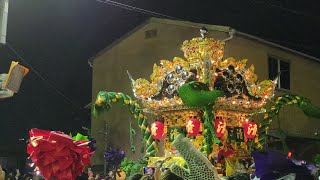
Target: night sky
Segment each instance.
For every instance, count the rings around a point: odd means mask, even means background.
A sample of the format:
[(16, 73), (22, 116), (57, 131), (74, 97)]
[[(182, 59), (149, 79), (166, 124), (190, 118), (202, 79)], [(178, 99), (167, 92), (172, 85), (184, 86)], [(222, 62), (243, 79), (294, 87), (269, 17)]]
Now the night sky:
[[(25, 152), (25, 143), (18, 138), (27, 138), (28, 130), (33, 127), (70, 132), (81, 132), (81, 126), (90, 127), (90, 111), (83, 108), (91, 101), (91, 75), (92, 71), (87, 60), (115, 40), (151, 16), (91, 0), (10, 0), (9, 11), (7, 41), (26, 61), (19, 59), (16, 54), (5, 46), (0, 47), (0, 73), (6, 73), (13, 59), (28, 67), (27, 62), (40, 74), (41, 78), (32, 71), (25, 78), (19, 93), (12, 98), (0, 101), (0, 138), (0, 151)], [(217, 1), (209, 0), (210, 4), (205, 2), (180, 0), (168, 1), (158, 1), (116, 0), (119, 2), (186, 20), (203, 23), (229, 26), (239, 30), (320, 58), (320, 35), (320, 17), (319, 6), (316, 1), (290, 0), (275, 0)]]

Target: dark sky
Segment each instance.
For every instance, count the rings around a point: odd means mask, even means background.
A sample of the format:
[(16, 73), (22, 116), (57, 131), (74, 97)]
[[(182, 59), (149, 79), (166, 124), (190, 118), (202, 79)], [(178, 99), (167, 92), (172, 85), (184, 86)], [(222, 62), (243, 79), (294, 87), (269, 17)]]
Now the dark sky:
[[(81, 126), (90, 126), (90, 112), (82, 108), (91, 101), (91, 70), (87, 62), (90, 57), (94, 55), (100, 50), (151, 16), (90, 0), (10, 0), (8, 26), (7, 41), (33, 68), (37, 70), (46, 81), (44, 81), (31, 71), (25, 78), (20, 92), (10, 99), (2, 100), (0, 104), (0, 138), (0, 150), (7, 148), (24, 152), (23, 142), (18, 142), (19, 138), (27, 137), (28, 130), (33, 127), (45, 129), (60, 130), (67, 132), (76, 132), (81, 130)], [(255, 35), (263, 38), (315, 56), (320, 57), (319, 37), (320, 27), (320, 15), (316, 1), (290, 0), (274, 0), (218, 1), (190, 1), (182, 0), (168, 1), (116, 0), (119, 2), (127, 4), (183, 19), (196, 22), (230, 26), (240, 31)], [(4, 45), (0, 50), (0, 72), (7, 72), (10, 64), (11, 60), (17, 60), (23, 65), (28, 66)], [(61, 96), (56, 89), (60, 91), (65, 97)]]

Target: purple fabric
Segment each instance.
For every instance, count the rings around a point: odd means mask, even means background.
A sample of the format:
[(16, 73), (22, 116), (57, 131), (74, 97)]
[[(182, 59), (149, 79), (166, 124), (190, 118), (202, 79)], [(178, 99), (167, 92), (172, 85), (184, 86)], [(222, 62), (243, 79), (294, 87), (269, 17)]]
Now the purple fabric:
[(121, 163), (123, 160), (125, 156), (125, 152), (121, 150), (117, 149), (109, 149), (104, 152), (104, 158), (107, 163), (114, 168), (118, 167)]
[(257, 151), (252, 153), (255, 163), (255, 170), (256, 168), (255, 174), (258, 178), (259, 176), (261, 180), (267, 180), (276, 179), (281, 177), (290, 173), (296, 173), (296, 180), (303, 179), (307, 180), (308, 179), (312, 179), (313, 177), (308, 169), (304, 166), (299, 166), (294, 163), (285, 155), (275, 151), (273, 151), (259, 152)]

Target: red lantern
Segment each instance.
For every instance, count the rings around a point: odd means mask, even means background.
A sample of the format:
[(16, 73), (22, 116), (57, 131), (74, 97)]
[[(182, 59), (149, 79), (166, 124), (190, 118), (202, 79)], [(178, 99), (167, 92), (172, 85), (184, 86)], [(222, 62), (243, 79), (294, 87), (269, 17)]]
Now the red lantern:
[(216, 136), (220, 138), (224, 136), (226, 129), (226, 123), (221, 117), (217, 117), (215, 121), (215, 126)]
[(189, 118), (186, 123), (186, 128), (188, 135), (189, 136), (193, 137), (197, 136), (200, 130), (200, 120), (199, 120), (195, 118)]
[(246, 138), (251, 139), (249, 138), (254, 138), (256, 136), (257, 132), (257, 125), (253, 122), (248, 122), (244, 124), (244, 134)]
[(158, 121), (157, 121), (151, 124), (151, 134), (153, 138), (153, 139), (160, 140), (161, 140), (164, 134), (164, 124), (162, 122)]

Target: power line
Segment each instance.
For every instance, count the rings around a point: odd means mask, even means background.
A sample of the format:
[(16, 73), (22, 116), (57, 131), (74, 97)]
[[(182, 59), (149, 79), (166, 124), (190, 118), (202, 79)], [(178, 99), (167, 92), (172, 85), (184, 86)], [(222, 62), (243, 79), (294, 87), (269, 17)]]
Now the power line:
[[(95, 0), (98, 2), (111, 5), (125, 9), (134, 11), (145, 14), (153, 16), (160, 17), (168, 18), (176, 20), (185, 20), (180, 18), (179, 18), (160, 13), (153, 11), (140, 8), (126, 4), (110, 0)], [(270, 8), (274, 8), (282, 10), (292, 14), (299, 15), (299, 16), (312, 17), (320, 19), (320, 16), (318, 16), (308, 13), (304, 11), (299, 11), (292, 9), (284, 7), (274, 4), (270, 3), (272, 4), (262, 1), (249, 1), (247, 2), (252, 2), (252, 4), (264, 4), (270, 7)]]
[[(184, 19), (176, 18), (178, 17), (171, 16), (164, 14), (136, 7), (126, 4), (125, 4), (110, 0), (95, 0), (98, 2), (107, 4), (111, 5), (128, 10), (137, 12), (145, 14), (152, 16), (154, 16), (168, 18), (176, 20), (185, 21)], [(310, 16), (318, 18), (320, 18), (319, 16), (315, 16), (310, 14), (308, 14), (287, 8), (286, 8), (272, 4), (271, 4), (264, 2), (260, 2), (253, 1), (253, 3), (254, 4), (264, 3), (265, 4), (272, 8), (277, 8), (288, 12), (294, 14), (302, 16)], [(290, 43), (290, 45), (301, 46), (303, 46), (304, 45)], [(270, 41), (279, 42), (284, 42), (282, 41), (273, 39), (273, 40)], [(312, 49), (310, 46), (308, 49)], [(252, 2), (252, 1), (248, 1), (251, 2)]]
[(252, 2), (256, 4), (263, 4), (268, 6), (272, 8), (276, 8), (289, 13), (294, 14), (299, 16), (312, 17), (319, 19), (320, 19), (320, 16), (317, 16), (307, 12), (303, 11), (299, 11), (292, 9), (284, 7), (280, 5), (276, 5), (275, 3), (271, 3), (273, 2), (268, 0), (262, 1), (264, 0), (260, 1), (252, 0), (254, 1), (250, 1), (248, 2)]
[(13, 47), (8, 41), (6, 44), (6, 47), (10, 50), (21, 60), (27, 65), (34, 74), (44, 82), (51, 88), (59, 95), (63, 97), (67, 102), (71, 104), (74, 109), (80, 113), (83, 112), (83, 109), (76, 105), (65, 95), (56, 87), (41, 75), (36, 69), (21, 56)]
[(177, 20), (184, 20), (176, 17), (175, 17), (160, 13), (149, 10), (144, 9), (129, 5), (125, 4), (110, 0), (95, 0), (98, 2), (111, 5), (114, 6), (119, 7), (123, 9), (129, 10), (137, 12), (144, 14), (151, 15), (151, 16), (162, 17)]

